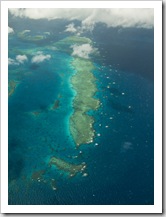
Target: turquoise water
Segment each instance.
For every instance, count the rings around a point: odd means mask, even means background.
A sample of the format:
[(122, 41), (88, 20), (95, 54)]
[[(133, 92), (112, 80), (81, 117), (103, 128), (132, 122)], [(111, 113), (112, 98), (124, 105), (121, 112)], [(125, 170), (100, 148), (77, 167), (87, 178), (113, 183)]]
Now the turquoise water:
[[(17, 66), (9, 66), (9, 81), (14, 79), (19, 81), (19, 84), (12, 95), (9, 98), (8, 105), (9, 103), (9, 137), (9, 204), (30, 204), (61, 205), (65, 204), (74, 205), (80, 204), (84, 205), (93, 204), (115, 204), (119, 205), (126, 204), (153, 204), (154, 200), (153, 191), (153, 165), (154, 161), (153, 154), (154, 139), (153, 120), (153, 93), (154, 89), (153, 82), (139, 74), (121, 70), (115, 66), (108, 64), (101, 59), (93, 57), (93, 62), (96, 67), (93, 73), (96, 78), (96, 83), (98, 90), (95, 97), (99, 99), (101, 103), (100, 107), (97, 111), (89, 112), (93, 115), (95, 122), (94, 126), (95, 136), (93, 143), (76, 148), (75, 144), (69, 130), (69, 119), (74, 110), (72, 105), (75, 93), (70, 82), (70, 78), (75, 72), (71, 65), (73, 58), (71, 55), (64, 52), (50, 50), (43, 47), (50, 44), (49, 40), (40, 43), (26, 42), (19, 39), (14, 35), (9, 37), (9, 57), (13, 58), (20, 53), (12, 48), (16, 48), (20, 50), (34, 48), (41, 49), (46, 54), (51, 54), (51, 59), (38, 64), (31, 64), (32, 55), (28, 54), (28, 61), (21, 65)], [(52, 156), (58, 157), (68, 162), (77, 164), (85, 162), (87, 166), (85, 172), (89, 175), (84, 177), (80, 173), (71, 178), (63, 171), (58, 169), (54, 166), (50, 167), (49, 161)], [(40, 170), (45, 170), (44, 174), (40, 180), (32, 180), (32, 173)], [(50, 110), (50, 106), (54, 103), (55, 99), (59, 101), (59, 107), (54, 110)], [(56, 191), (52, 185), (52, 181), (56, 181)], [(32, 115), (33, 111), (38, 111), (39, 115)]]

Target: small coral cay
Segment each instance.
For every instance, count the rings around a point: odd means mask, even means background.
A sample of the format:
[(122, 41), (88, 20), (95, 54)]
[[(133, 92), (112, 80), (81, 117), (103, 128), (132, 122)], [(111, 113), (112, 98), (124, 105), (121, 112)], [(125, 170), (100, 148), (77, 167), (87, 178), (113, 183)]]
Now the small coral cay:
[(80, 164), (72, 164), (65, 161), (61, 159), (56, 157), (52, 157), (50, 160), (49, 164), (51, 165), (55, 165), (59, 170), (62, 170), (68, 173), (69, 173), (70, 176), (73, 176), (80, 172), (82, 172), (86, 167), (86, 165), (84, 163)]
[(10, 80), (8, 84), (8, 95), (9, 97), (14, 94), (14, 92), (16, 88), (19, 83), (19, 82), (14, 80)]

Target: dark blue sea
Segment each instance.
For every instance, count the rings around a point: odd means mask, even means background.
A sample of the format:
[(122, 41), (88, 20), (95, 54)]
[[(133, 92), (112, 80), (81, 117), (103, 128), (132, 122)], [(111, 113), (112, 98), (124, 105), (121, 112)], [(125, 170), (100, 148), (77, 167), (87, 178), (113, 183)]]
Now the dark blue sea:
[[(115, 28), (109, 28), (99, 23), (93, 33), (84, 35), (92, 40), (100, 52), (99, 56), (92, 56), (92, 61), (95, 66), (93, 73), (96, 78), (97, 91), (95, 97), (101, 101), (100, 109), (90, 112), (94, 119), (95, 137), (93, 143), (76, 147), (69, 129), (69, 120), (73, 110), (73, 101), (75, 94), (70, 82), (71, 77), (76, 73), (71, 64), (73, 57), (68, 53), (57, 50), (50, 50), (45, 47), (69, 35), (61, 32), (66, 25), (66, 21), (44, 21), (48, 25), (43, 25), (38, 21), (33, 21), (25, 19), (19, 21), (9, 16), (9, 25), (17, 32), (30, 28), (32, 33), (51, 32), (50, 36), (40, 42), (28, 41), (21, 39), (15, 34), (9, 36), (9, 57), (14, 59), (16, 55), (22, 54), (28, 49), (36, 49), (52, 56), (49, 61), (44, 61), (38, 64), (31, 64), (31, 54), (26, 53), (28, 60), (24, 64), (16, 65), (9, 65), (8, 75), (10, 80), (17, 80), (19, 83), (13, 94), (9, 97), (8, 104), (8, 167), (9, 205), (136, 205), (154, 205), (154, 107), (153, 54), (153, 30), (138, 29), (130, 28), (125, 29)], [(58, 170), (55, 166), (49, 167), (49, 161), (52, 155), (71, 163), (77, 164), (85, 162), (87, 166), (85, 173), (89, 174), (84, 178), (80, 173), (71, 178), (63, 171)], [(43, 180), (32, 181), (31, 177), (34, 172), (44, 170)], [(49, 107), (55, 100), (59, 100), (59, 108), (50, 112)], [(56, 190), (51, 187), (52, 180), (56, 181)], [(31, 115), (35, 111), (40, 111), (40, 115)]]

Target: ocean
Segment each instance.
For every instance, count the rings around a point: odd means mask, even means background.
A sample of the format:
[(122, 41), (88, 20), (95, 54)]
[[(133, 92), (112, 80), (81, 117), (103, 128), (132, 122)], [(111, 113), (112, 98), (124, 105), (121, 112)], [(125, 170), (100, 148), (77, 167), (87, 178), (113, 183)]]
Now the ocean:
[[(38, 30), (41, 36), (43, 31), (51, 33), (46, 39), (36, 41), (19, 37), (15, 34), (9, 37), (9, 57), (14, 59), (16, 55), (25, 54), (29, 58), (24, 64), (14, 65), (9, 65), (9, 82), (15, 80), (17, 84), (8, 100), (8, 132), (8, 149), (9, 205), (150, 205), (154, 204), (154, 92), (153, 69), (153, 31), (133, 29), (124, 30), (126, 38), (118, 34), (123, 34), (123, 29), (108, 29), (100, 24), (96, 29), (95, 35), (88, 34), (83, 37), (90, 38), (99, 51), (99, 56), (92, 56), (91, 60), (95, 67), (92, 73), (95, 77), (97, 90), (94, 97), (100, 100), (100, 108), (88, 112), (94, 119), (95, 138), (91, 144), (84, 144), (77, 147), (70, 132), (70, 118), (74, 111), (73, 102), (76, 93), (71, 83), (72, 76), (77, 72), (72, 66), (73, 56), (67, 52), (48, 48), (54, 43), (68, 36), (59, 28), (67, 24), (57, 20), (57, 27), (53, 28), (53, 23), (47, 25), (47, 29), (43, 30), (43, 25), (39, 25), (36, 31), (35, 22), (27, 21), (16, 28), (16, 19), (8, 22), (19, 32), (25, 30), (27, 25), (31, 30), (34, 36)], [(85, 174), (79, 173), (71, 178), (67, 172), (49, 163), (50, 158), (55, 156), (71, 164), (86, 164)], [(36, 64), (31, 61), (34, 52), (42, 52), (46, 55), (51, 55), (50, 59)], [(131, 60), (124, 55), (132, 51), (133, 55)], [(114, 36), (112, 42), (110, 31), (119, 37)], [(108, 34), (100, 34), (104, 29)], [(56, 36), (55, 29), (59, 31)], [(128, 42), (123, 43), (122, 39)], [(140, 46), (142, 43), (142, 51)]]

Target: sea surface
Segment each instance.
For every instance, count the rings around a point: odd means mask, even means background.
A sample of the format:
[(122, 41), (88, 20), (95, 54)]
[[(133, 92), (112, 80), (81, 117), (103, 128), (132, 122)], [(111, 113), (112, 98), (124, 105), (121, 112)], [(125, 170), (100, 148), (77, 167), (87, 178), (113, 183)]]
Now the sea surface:
[[(82, 145), (77, 149), (70, 132), (69, 120), (71, 115), (74, 111), (73, 106), (73, 100), (76, 94), (71, 84), (71, 78), (76, 72), (71, 64), (73, 57), (68, 53), (57, 50), (43, 50), (43, 47), (59, 40), (67, 36), (60, 28), (65, 27), (66, 21), (61, 25), (60, 21), (55, 22), (54, 27), (52, 22), (43, 31), (43, 25), (38, 25), (38, 30), (35, 26), (37, 21), (25, 21), (18, 26), (16, 25), (18, 20), (9, 19), (9, 25), (17, 31), (23, 31), (28, 26), (34, 34), (50, 31), (51, 35), (45, 40), (38, 42), (28, 41), (18, 38), (16, 34), (9, 35), (9, 57), (14, 59), (20, 52), (24, 53), (26, 49), (40, 49), (51, 56), (50, 60), (35, 64), (30, 61), (31, 55), (27, 53), (28, 60), (24, 64), (16, 65), (9, 65), (8, 75), (10, 80), (16, 80), (20, 82), (8, 100), (8, 132), (8, 148), (9, 204), (14, 205), (118, 205), (149, 205), (154, 204), (154, 93), (153, 70), (153, 30), (135, 29), (122, 30), (114, 28), (110, 30), (103, 26), (97, 26), (93, 34), (84, 35), (92, 40), (99, 51), (99, 56), (93, 56), (91, 60), (95, 66), (93, 73), (96, 78), (97, 91), (95, 97), (100, 100), (101, 105), (98, 110), (90, 112), (94, 119), (95, 137), (93, 143)], [(71, 178), (63, 171), (49, 165), (49, 161), (52, 155), (71, 163), (78, 164), (85, 162), (87, 166), (86, 171), (87, 176), (79, 174)], [(43, 170), (44, 174), (41, 179), (32, 180), (32, 173)], [(55, 110), (49, 110), (50, 106), (56, 99), (60, 103)], [(111, 43), (111, 31), (114, 32), (114, 43)], [(133, 53), (132, 58), (127, 57), (131, 49)], [(101, 29), (106, 31), (107, 35), (101, 34)], [(119, 32), (128, 36), (119, 36)], [(36, 110), (40, 114), (33, 114)], [(125, 57), (122, 58), (122, 49)], [(149, 60), (147, 56), (149, 51)]]

